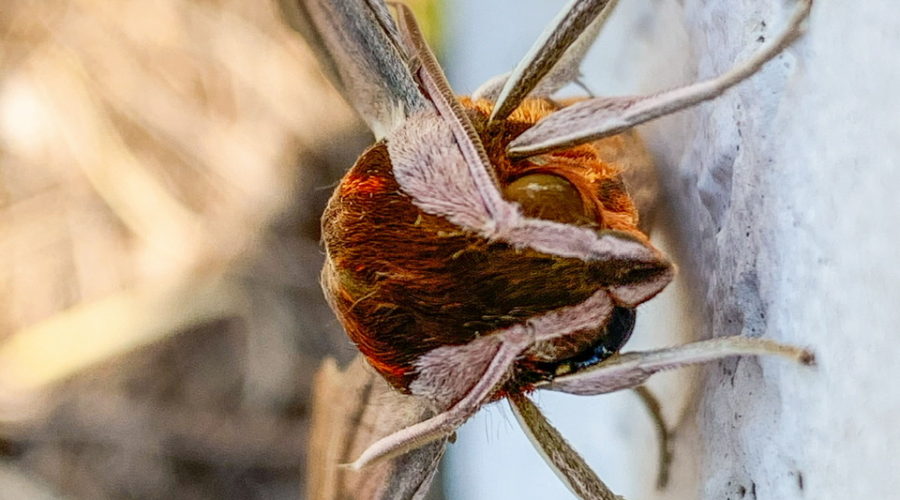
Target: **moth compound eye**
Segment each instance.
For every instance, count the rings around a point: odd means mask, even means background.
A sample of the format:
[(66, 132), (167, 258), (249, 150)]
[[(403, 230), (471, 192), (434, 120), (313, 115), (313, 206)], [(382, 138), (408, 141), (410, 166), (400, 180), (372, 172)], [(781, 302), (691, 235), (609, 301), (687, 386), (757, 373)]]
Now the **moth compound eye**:
[(601, 222), (586, 206), (577, 188), (571, 182), (560, 176), (551, 174), (538, 173), (525, 175), (509, 183), (504, 189), (504, 198), (518, 203), (527, 217), (545, 219), (569, 224), (584, 225), (596, 225)]

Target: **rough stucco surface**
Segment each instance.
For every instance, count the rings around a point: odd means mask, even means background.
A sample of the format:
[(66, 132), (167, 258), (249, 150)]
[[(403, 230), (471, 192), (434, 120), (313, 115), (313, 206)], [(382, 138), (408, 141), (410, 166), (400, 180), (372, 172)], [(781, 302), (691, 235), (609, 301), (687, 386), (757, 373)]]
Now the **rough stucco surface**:
[[(718, 100), (643, 127), (644, 134), (657, 157), (666, 199), (656, 234), (681, 267), (678, 279), (665, 294), (643, 308), (630, 350), (730, 334), (760, 336), (814, 348), (820, 364), (811, 369), (772, 359), (735, 359), (661, 377), (650, 385), (661, 395), (666, 417), (676, 428), (672, 481), (661, 493), (653, 488), (655, 443), (649, 421), (635, 397), (625, 394), (588, 398), (544, 395), (537, 401), (613, 489), (629, 498), (784, 499), (900, 498), (900, 360), (900, 272), (895, 264), (900, 183), (900, 17), (892, 0), (817, 0), (806, 36), (758, 75)], [(584, 78), (596, 92), (607, 94), (646, 92), (716, 75), (747, 55), (780, 27), (793, 3), (779, 0), (623, 0), (591, 56)], [(570, 498), (523, 439), (507, 409), (492, 408), (463, 428), (448, 460), (449, 498)], [(467, 58), (454, 60), (459, 90), (472, 90), (478, 81), (512, 64), (526, 47), (505, 45), (518, 40), (527, 45), (557, 4), (503, 1), (490, 9), (529, 19), (515, 34), (489, 44), (470, 41), (476, 34), (508, 29), (477, 6), (451, 5), (457, 22), (467, 27), (452, 34), (456, 41)], [(477, 52), (491, 50), (510, 58), (479, 63)]]

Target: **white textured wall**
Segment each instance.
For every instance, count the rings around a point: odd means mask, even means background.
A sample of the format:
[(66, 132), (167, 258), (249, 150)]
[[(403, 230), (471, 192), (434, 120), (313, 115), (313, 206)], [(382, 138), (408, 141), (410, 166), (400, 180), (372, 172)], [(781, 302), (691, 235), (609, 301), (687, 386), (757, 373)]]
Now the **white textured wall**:
[[(669, 421), (677, 424), (672, 484), (665, 492), (654, 492), (655, 454), (652, 427), (631, 394), (586, 398), (547, 395), (538, 399), (551, 418), (615, 490), (631, 499), (787, 499), (900, 498), (900, 273), (897, 266), (900, 192), (900, 11), (895, 0), (817, 0), (807, 35), (756, 77), (715, 102), (648, 125), (643, 131), (659, 160), (668, 209), (659, 234), (681, 268), (678, 279), (663, 296), (642, 308), (631, 349), (730, 334), (760, 335), (814, 348), (820, 363), (814, 370), (775, 360), (736, 359), (654, 380)], [(777, 30), (792, 4), (781, 0), (623, 0), (591, 56), (586, 79), (598, 93), (632, 93), (663, 88), (719, 73), (754, 50), (758, 40)], [(449, 498), (522, 499), (569, 498), (522, 437), (508, 411), (497, 407), (466, 424), (448, 459)], [(560, 2), (509, 0), (486, 2), (448, 2), (453, 22), (450, 47), (458, 49), (450, 73), (460, 91), (470, 91), (480, 79), (510, 67), (557, 8)]]

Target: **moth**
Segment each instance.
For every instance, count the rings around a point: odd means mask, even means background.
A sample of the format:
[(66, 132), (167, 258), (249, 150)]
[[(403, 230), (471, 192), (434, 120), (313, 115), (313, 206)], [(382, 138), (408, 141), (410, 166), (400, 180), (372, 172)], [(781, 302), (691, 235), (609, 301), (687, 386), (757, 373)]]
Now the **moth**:
[(459, 426), (486, 404), (506, 399), (534, 444), (571, 490), (580, 498), (617, 499), (527, 397), (537, 389), (591, 395), (638, 387), (655, 372), (734, 356), (778, 354), (807, 364), (814, 360), (810, 351), (764, 339), (725, 337), (645, 352), (620, 352), (632, 333), (636, 308), (659, 293), (674, 277), (674, 264), (648, 240), (628, 184), (632, 173), (652, 166), (633, 127), (713, 98), (752, 75), (799, 36), (813, 0), (799, 0), (783, 31), (746, 60), (714, 79), (650, 95), (557, 100), (552, 95), (578, 77), (578, 65), (606, 19), (616, 0), (571, 0), (513, 71), (489, 80), (470, 97), (456, 97), (407, 6), (372, 0), (281, 0), (298, 28), (317, 51), (326, 71), (369, 126), (377, 139), (347, 172), (328, 203), (322, 222), (326, 261), (321, 278), (326, 297), (362, 357), (343, 373), (329, 360), (319, 375), (310, 461), (318, 471), (311, 479), (310, 498), (423, 498), (448, 441)]

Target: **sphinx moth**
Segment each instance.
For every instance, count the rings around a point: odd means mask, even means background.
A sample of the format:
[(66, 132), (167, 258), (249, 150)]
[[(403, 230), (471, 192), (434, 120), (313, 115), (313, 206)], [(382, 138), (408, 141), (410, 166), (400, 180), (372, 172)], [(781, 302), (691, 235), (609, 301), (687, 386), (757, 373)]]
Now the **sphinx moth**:
[(811, 364), (811, 352), (760, 338), (725, 337), (645, 352), (621, 353), (632, 331), (637, 307), (660, 292), (674, 277), (674, 264), (649, 241), (630, 193), (628, 169), (646, 168), (650, 161), (633, 127), (713, 98), (752, 75), (799, 36), (813, 0), (799, 0), (784, 29), (749, 58), (717, 78), (650, 95), (556, 100), (553, 94), (578, 76), (578, 65), (615, 4), (615, 0), (571, 0), (513, 71), (490, 79), (470, 97), (456, 97), (409, 11), (402, 3), (390, 7), (379, 0), (282, 0), (301, 32), (317, 51), (325, 70), (370, 127), (376, 140), (347, 172), (328, 203), (322, 223), (326, 260), (321, 279), (328, 301), (362, 357), (343, 373), (329, 362), (320, 375), (314, 426), (331, 429), (314, 442), (310, 460), (318, 469), (310, 494), (312, 498), (423, 498), (452, 432), (487, 403), (507, 399), (536, 447), (574, 493), (583, 498), (616, 498), (529, 400), (528, 394), (541, 389), (588, 395), (635, 388), (659, 371), (736, 356), (775, 354)]

